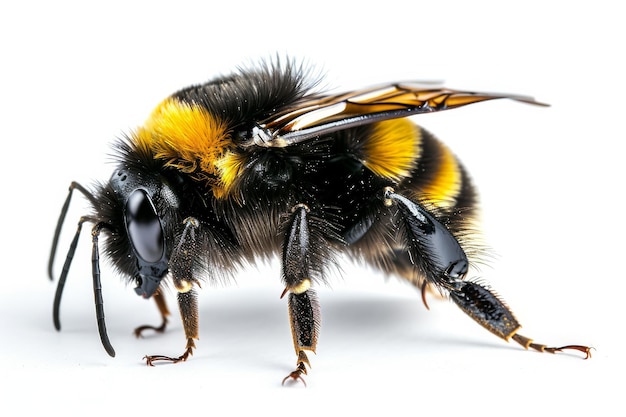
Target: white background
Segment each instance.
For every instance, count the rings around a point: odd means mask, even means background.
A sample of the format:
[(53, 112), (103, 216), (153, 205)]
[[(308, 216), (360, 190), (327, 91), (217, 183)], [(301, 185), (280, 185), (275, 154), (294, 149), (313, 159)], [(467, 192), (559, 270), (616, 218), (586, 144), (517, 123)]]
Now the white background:
[[(134, 415), (225, 415), (251, 413), (266, 415), (323, 415), (328, 412), (440, 415), (548, 414), (571, 415), (618, 415), (624, 365), (623, 168), (625, 74), (623, 13), (616, 2), (558, 2), (417, 1), (344, 4), (340, 2), (220, 2), (219, 6), (185, 1), (139, 5), (113, 1), (97, 3), (58, 1), (13, 2), (0, 6), (0, 122), (3, 148), (0, 299), (0, 411), (1, 415), (30, 415), (36, 411)], [(136, 340), (131, 331), (136, 325), (159, 322), (155, 306), (138, 298), (106, 265), (103, 271), (104, 296), (109, 334), (118, 356), (110, 359), (100, 345), (94, 317), (88, 233), (84, 233), (66, 286), (61, 313), (63, 332), (54, 331), (51, 314), (55, 285), (45, 276), (50, 239), (70, 181), (106, 180), (112, 169), (107, 157), (112, 139), (141, 123), (159, 100), (182, 87), (227, 72), (235, 66), (276, 52), (305, 59), (327, 73), (327, 85), (345, 89), (404, 79), (445, 80), (450, 87), (533, 95), (553, 106), (545, 109), (501, 100), (415, 119), (451, 146), (467, 166), (481, 192), (486, 235), (494, 259), (474, 275), (488, 279), (513, 308), (524, 327), (523, 334), (549, 344), (590, 344), (596, 348), (593, 359), (525, 352), (514, 343), (507, 344), (480, 328), (449, 302), (430, 299), (431, 312), (422, 306), (418, 293), (408, 286), (348, 263), (329, 288), (319, 288), (324, 324), (307, 386), (280, 387), (280, 380), (296, 365), (277, 264), (242, 270), (232, 286), (206, 285), (200, 296), (201, 338), (194, 356), (188, 363), (148, 368), (141, 361), (143, 354), (181, 354), (185, 341), (176, 311), (167, 334)], [(69, 240), (84, 206), (78, 197), (68, 217), (56, 269), (57, 276)]]

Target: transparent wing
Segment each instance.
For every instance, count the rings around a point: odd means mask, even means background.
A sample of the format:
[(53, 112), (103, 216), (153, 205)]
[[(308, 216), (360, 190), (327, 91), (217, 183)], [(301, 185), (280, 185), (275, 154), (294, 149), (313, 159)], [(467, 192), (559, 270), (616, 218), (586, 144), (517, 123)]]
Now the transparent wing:
[(253, 133), (255, 143), (264, 146), (287, 146), (333, 132), (379, 121), (451, 109), (483, 101), (505, 98), (536, 105), (546, 105), (526, 96), (507, 94), (473, 92), (454, 90), (440, 87), (426, 86), (415, 83), (407, 82), (348, 92), (342, 94), (322, 96), (310, 96), (299, 102), (294, 106), (284, 110), (263, 121)]

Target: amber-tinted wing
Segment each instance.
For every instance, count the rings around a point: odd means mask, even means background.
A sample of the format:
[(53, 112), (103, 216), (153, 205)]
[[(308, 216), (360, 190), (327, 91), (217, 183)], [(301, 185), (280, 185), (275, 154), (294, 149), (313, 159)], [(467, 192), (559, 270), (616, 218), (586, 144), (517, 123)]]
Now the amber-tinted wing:
[(410, 116), (418, 114), (452, 109), (466, 105), (483, 101), (506, 98), (537, 105), (546, 105), (526, 96), (461, 91), (412, 83), (400, 83), (363, 90), (354, 91), (336, 95), (320, 96), (310, 96), (299, 102), (295, 106), (279, 112), (261, 123), (255, 133), (254, 143), (264, 146), (287, 146), (333, 132), (379, 121)]

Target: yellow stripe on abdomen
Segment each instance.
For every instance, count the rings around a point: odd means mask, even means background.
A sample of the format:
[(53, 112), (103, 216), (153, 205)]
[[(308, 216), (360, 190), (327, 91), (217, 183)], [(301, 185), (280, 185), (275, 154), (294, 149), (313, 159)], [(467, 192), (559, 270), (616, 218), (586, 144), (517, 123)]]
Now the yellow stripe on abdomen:
[(419, 128), (408, 119), (396, 119), (376, 123), (372, 125), (372, 131), (360, 148), (361, 152), (362, 163), (376, 175), (399, 182), (404, 178), (409, 177), (420, 156), (421, 133)]
[(436, 172), (432, 173), (429, 181), (421, 186), (419, 191), (421, 198), (434, 204), (440, 207), (450, 207), (454, 206), (461, 189), (463, 179), (460, 165), (456, 157), (445, 145), (436, 140), (435, 144), (438, 151), (435, 167)]

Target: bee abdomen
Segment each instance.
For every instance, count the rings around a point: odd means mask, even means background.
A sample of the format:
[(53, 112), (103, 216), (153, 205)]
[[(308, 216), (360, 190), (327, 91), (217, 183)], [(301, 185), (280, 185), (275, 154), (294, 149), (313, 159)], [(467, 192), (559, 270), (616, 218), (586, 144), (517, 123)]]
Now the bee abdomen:
[(406, 181), (402, 185), (407, 187), (412, 196), (423, 202), (442, 209), (450, 209), (461, 206), (465, 208), (474, 206), (475, 194), (467, 174), (459, 160), (449, 148), (424, 129), (420, 127), (420, 144), (421, 152), (411, 176), (410, 181)]
[(372, 124), (366, 135), (362, 136), (356, 146), (355, 153), (365, 167), (379, 177), (388, 180), (396, 187), (407, 190), (412, 197), (422, 202), (444, 209), (450, 209), (462, 204), (466, 206), (474, 206), (474, 193), (468, 177), (460, 162), (450, 149), (438, 140), (429, 132), (407, 119), (396, 119)]

